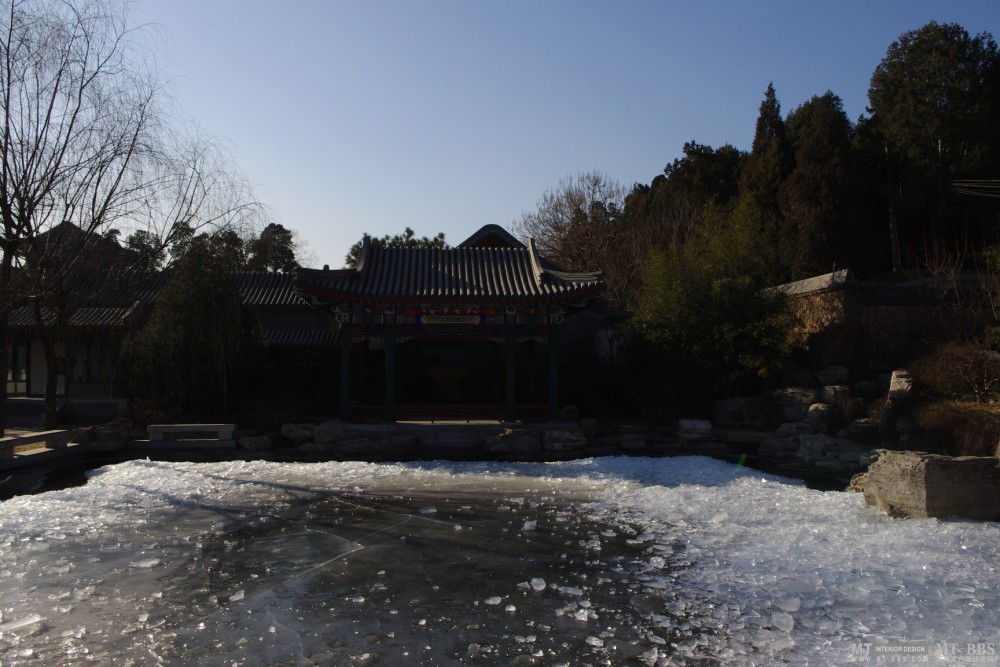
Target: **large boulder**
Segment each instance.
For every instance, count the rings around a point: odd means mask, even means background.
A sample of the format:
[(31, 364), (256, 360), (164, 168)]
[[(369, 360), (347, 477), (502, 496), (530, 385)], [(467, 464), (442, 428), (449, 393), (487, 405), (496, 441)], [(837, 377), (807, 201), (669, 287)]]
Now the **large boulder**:
[(913, 379), (912, 374), (908, 371), (900, 369), (893, 371), (890, 381), (888, 396), (891, 403), (898, 403), (904, 401), (911, 396), (913, 388)]
[(263, 451), (273, 449), (273, 441), (270, 435), (264, 435), (243, 435), (238, 438), (238, 448), (251, 451)]
[(799, 446), (795, 455), (797, 459), (803, 462), (812, 463), (818, 460), (826, 458), (831, 454), (839, 451), (839, 446), (836, 440), (822, 433), (807, 435), (803, 435), (799, 437)]
[(127, 418), (120, 418), (104, 424), (72, 430), (69, 441), (86, 445), (87, 451), (112, 451), (125, 449), (133, 436), (133, 422)]
[(411, 434), (398, 434), (384, 437), (346, 437), (332, 444), (324, 445), (328, 450), (339, 454), (360, 455), (376, 457), (394, 457), (403, 455), (414, 454), (420, 450), (421, 444), (419, 437)]
[(766, 399), (760, 396), (726, 398), (716, 401), (713, 411), (713, 422), (721, 428), (747, 428), (761, 430), (765, 429), (772, 423)]
[(631, 452), (638, 451), (642, 451), (648, 449), (650, 445), (649, 439), (646, 434), (640, 433), (626, 433), (618, 436), (618, 445), (622, 450)]
[(773, 403), (781, 422), (797, 422), (804, 421), (808, 412), (809, 406), (817, 402), (817, 391), (811, 388), (797, 387), (790, 387), (773, 391), (772, 396)]
[(312, 438), (316, 443), (325, 444), (332, 443), (338, 440), (344, 434), (344, 426), (342, 422), (338, 420), (329, 420), (315, 426), (312, 433)]
[(281, 435), (291, 441), (296, 445), (300, 445), (304, 443), (312, 440), (315, 429), (315, 424), (309, 423), (287, 423), (281, 426)]
[(817, 431), (821, 433), (829, 433), (833, 430), (833, 426), (836, 415), (836, 411), (834, 407), (826, 403), (815, 403), (809, 406), (806, 418), (806, 423), (810, 425)]
[(676, 427), (676, 435), (683, 440), (694, 441), (700, 441), (707, 440), (711, 437), (713, 429), (712, 422), (708, 420), (694, 419), (678, 419)]
[(845, 406), (851, 399), (851, 395), (849, 387), (845, 385), (825, 385), (820, 388), (819, 398), (820, 402), (838, 406)]
[(996, 457), (954, 457), (911, 451), (877, 450), (877, 459), (871, 464), (863, 481), (863, 490), (866, 502), (893, 516), (919, 518), (956, 516), (995, 521), (1000, 520), (1000, 466)]
[(587, 444), (587, 440), (582, 430), (576, 429), (552, 429), (545, 431), (543, 438), (543, 448), (547, 451), (572, 451), (584, 448)]
[(530, 428), (507, 428), (501, 432), (485, 439), (485, 447), (489, 452), (503, 454), (523, 454), (536, 453), (542, 450), (542, 437), (538, 430)]
[(762, 440), (757, 450), (756, 454), (761, 458), (772, 459), (783, 461), (792, 458), (800, 446), (799, 437), (777, 433)]
[(560, 421), (576, 421), (579, 417), (579, 408), (575, 405), (568, 405), (559, 409), (557, 416)]

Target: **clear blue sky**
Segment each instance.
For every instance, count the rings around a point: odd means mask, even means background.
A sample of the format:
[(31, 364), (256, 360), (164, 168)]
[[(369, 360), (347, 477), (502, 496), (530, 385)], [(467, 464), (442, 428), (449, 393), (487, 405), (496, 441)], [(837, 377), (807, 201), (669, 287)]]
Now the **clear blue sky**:
[(209, 133), (227, 140), (241, 169), (259, 185), (258, 196), (286, 227), (297, 231), (315, 265), (341, 266), (348, 247), (366, 232), (378, 236), (411, 227), (421, 236), (443, 231), (454, 245), (488, 222), (507, 227), (565, 177), (594, 170), (626, 185), (650, 182), (692, 140), (715, 147), (726, 143), (749, 150), (760, 103), (768, 83), (773, 81), (784, 114), (827, 89), (840, 96), (852, 120), (865, 112), (870, 76), (895, 38), (932, 20), (959, 23), (971, 34), (987, 32), (1000, 39), (1000, 0), (674, 1), (502, 0), (347, 1), (331, 0), (139, 0), (132, 8), (132, 22), (157, 24), (163, 47), (160, 59), (182, 111)]

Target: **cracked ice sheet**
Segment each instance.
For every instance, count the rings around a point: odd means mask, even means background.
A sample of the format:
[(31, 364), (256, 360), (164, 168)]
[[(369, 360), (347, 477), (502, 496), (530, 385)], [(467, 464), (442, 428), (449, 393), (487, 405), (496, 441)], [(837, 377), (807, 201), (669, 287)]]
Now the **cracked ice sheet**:
[[(92, 659), (127, 664), (215, 659), (217, 664), (255, 664), (265, 646), (274, 659), (300, 665), (325, 660), (361, 662), (394, 659), (482, 662), (524, 654), (550, 664), (596, 659), (652, 664), (696, 658), (733, 663), (847, 664), (857, 643), (916, 642), (1000, 642), (995, 628), (1000, 627), (1000, 531), (995, 523), (889, 519), (866, 507), (858, 494), (812, 491), (795, 482), (701, 457), (668, 459), (606, 458), (547, 464), (452, 463), (184, 464), (137, 461), (99, 469), (84, 487), (13, 499), (0, 504), (0, 657), (5, 664)], [(480, 558), (476, 589), (464, 595), (427, 579), (468, 567), (424, 555), (454, 541)], [(430, 547), (394, 545), (422, 534)], [(521, 573), (515, 555), (522, 547), (531, 564)], [(351, 516), (331, 531), (330, 516)], [(484, 541), (497, 547), (485, 555)]]

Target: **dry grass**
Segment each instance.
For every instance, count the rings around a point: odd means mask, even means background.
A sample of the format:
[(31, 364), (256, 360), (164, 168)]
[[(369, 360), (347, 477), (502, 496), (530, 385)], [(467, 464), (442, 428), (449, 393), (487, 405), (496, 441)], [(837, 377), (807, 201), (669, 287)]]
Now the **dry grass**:
[(935, 433), (940, 436), (943, 453), (958, 456), (1000, 456), (1000, 404), (995, 403), (985, 404), (973, 402), (951, 401), (941, 401), (925, 405), (915, 413), (916, 424), (921, 428)]
[(950, 341), (939, 346), (913, 364), (911, 368), (916, 380), (938, 397), (954, 401), (974, 401), (981, 404), (988, 404), (1000, 397), (1000, 355), (982, 341)]

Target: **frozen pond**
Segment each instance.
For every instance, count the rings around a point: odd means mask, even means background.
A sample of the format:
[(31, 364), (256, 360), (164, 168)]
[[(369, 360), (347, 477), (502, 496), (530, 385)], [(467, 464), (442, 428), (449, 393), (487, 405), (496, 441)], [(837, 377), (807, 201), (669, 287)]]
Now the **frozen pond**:
[(0, 660), (1, 664), (430, 665), (485, 664), (850, 664), (866, 658), (901, 664), (900, 658), (997, 664), (1000, 647), (1000, 526), (960, 521), (892, 520), (865, 506), (859, 494), (812, 491), (793, 481), (701, 457), (669, 459), (609, 458), (546, 464), (448, 463), (363, 464), (188, 463), (130, 462), (95, 470), (86, 486), (0, 502)]

